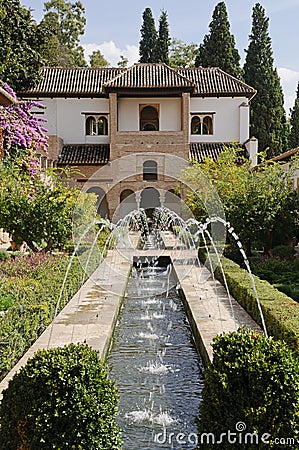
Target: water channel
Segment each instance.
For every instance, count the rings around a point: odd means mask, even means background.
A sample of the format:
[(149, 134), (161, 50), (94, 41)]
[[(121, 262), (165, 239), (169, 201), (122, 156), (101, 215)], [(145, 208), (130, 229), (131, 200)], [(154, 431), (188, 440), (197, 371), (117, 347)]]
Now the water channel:
[[(120, 396), (118, 422), (122, 430), (125, 450), (156, 450), (164, 448), (185, 449), (195, 449), (197, 431), (196, 420), (198, 416), (201, 391), (203, 387), (203, 367), (195, 347), (192, 335), (182, 302), (177, 291), (171, 263), (162, 267), (153, 259), (150, 265), (137, 263), (137, 268), (133, 268), (124, 301), (114, 335), (114, 339), (108, 362), (111, 375), (116, 381)], [(185, 438), (178, 434), (183, 433)]]

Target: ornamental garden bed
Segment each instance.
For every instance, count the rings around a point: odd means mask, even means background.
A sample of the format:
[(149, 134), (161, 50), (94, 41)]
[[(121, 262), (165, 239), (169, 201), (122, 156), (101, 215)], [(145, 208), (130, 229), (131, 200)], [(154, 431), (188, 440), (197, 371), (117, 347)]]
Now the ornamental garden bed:
[[(38, 253), (31, 255), (14, 256), (4, 260), (0, 263), (0, 379), (3, 379), (8, 372), (42, 333), (51, 322), (54, 316), (56, 306), (64, 276), (69, 262), (69, 256), (65, 254), (53, 254)], [(60, 308), (61, 310), (81, 286), (83, 271), (79, 262), (75, 257), (68, 276)]]

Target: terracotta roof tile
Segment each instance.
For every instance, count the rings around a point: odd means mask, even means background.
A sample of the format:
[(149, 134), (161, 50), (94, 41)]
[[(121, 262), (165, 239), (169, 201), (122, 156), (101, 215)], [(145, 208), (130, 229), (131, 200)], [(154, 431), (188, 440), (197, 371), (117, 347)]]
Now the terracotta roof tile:
[(68, 96), (86, 97), (106, 95), (104, 90), (133, 89), (178, 89), (191, 91), (192, 95), (207, 96), (241, 96), (252, 97), (256, 91), (251, 87), (239, 80), (217, 68), (171, 68), (164, 64), (143, 64), (139, 63), (127, 68), (43, 68), (41, 80), (34, 88), (20, 94), (30, 96), (51, 96), (55, 97)]
[(103, 165), (109, 163), (110, 152), (110, 148), (109, 144), (92, 145), (86, 144), (74, 144), (72, 145), (64, 145), (61, 153), (58, 158), (58, 165), (66, 165), (70, 164), (74, 165), (87, 164), (92, 164)]
[(123, 69), (115, 68), (75, 68), (71, 69), (65, 68), (43, 68), (40, 82), (33, 88), (23, 93), (27, 95), (33, 94), (37, 96), (49, 95), (56, 96), (63, 96), (67, 95), (80, 96), (96, 96), (103, 95), (102, 89), (105, 82), (120, 74)]
[(113, 88), (128, 88), (147, 89), (152, 88), (156, 89), (175, 88), (188, 88), (194, 91), (195, 84), (183, 75), (185, 73), (180, 73), (164, 64), (144, 64), (135, 64), (131, 67), (111, 80), (106, 82), (104, 86), (106, 89)]
[[(190, 144), (190, 159), (195, 160), (200, 163), (204, 162), (205, 158), (210, 158), (214, 161), (216, 161), (221, 153), (227, 148), (232, 148), (236, 145), (232, 143), (194, 143), (194, 142)], [(244, 147), (244, 156), (248, 156), (246, 151)]]
[(197, 68), (193, 68), (177, 69), (179, 73), (183, 73), (189, 80), (196, 84), (197, 88), (196, 94), (201, 96), (224, 95), (243, 95), (250, 98), (254, 96), (256, 92), (255, 89), (218, 68), (204, 68), (201, 67)]

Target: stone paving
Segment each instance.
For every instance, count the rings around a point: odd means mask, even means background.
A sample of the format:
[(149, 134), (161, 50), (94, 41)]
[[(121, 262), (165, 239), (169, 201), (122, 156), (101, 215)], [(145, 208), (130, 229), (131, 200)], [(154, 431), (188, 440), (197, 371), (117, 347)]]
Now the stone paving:
[[(139, 234), (131, 232), (129, 238), (131, 244), (108, 252), (105, 260), (38, 339), (3, 380), (0, 384), (0, 394), (7, 386), (9, 381), (12, 377), (38, 349), (44, 349), (73, 343), (84, 342), (100, 352), (102, 359), (106, 357), (132, 265), (133, 256), (149, 256), (155, 254), (153, 250), (141, 251), (136, 249), (139, 239)], [(170, 256), (178, 280), (178, 284), (197, 346), (205, 363), (212, 360), (212, 339), (218, 334), (235, 330), (242, 325), (249, 327), (261, 332), (258, 326), (233, 298), (229, 297), (227, 293), (220, 283), (208, 276), (207, 269), (198, 264), (197, 251), (185, 249), (181, 242), (170, 232), (161, 232), (166, 248), (159, 251), (159, 256)]]

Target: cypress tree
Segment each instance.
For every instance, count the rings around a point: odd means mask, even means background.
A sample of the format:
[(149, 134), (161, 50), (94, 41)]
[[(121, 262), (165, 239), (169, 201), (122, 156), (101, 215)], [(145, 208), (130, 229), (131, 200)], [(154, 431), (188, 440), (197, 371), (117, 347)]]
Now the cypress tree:
[(163, 9), (159, 20), (158, 40), (157, 43), (156, 55), (157, 57), (157, 62), (161, 62), (167, 64), (169, 64), (169, 49), (171, 40), (170, 40), (168, 20), (167, 19), (167, 13)]
[(299, 147), (299, 81), (298, 83), (297, 90), (297, 94), (294, 105), (293, 109), (291, 110), (290, 127), (291, 125), (289, 144), (290, 148), (294, 148)]
[(157, 35), (157, 33), (153, 16), (151, 8), (146, 8), (143, 13), (143, 23), (141, 29), (141, 38), (139, 44), (139, 57), (140, 55), (139, 63), (152, 63), (156, 62)]
[(255, 88), (257, 92), (251, 103), (251, 136), (255, 136), (259, 141), (259, 151), (266, 151), (269, 158), (279, 154), (286, 150), (286, 117), (284, 109), (284, 102), (280, 79), (274, 64), (271, 40), (268, 31), (269, 20), (265, 15), (265, 9), (258, 3), (253, 7), (252, 22), (252, 29), (249, 38), (249, 46), (246, 52), (246, 58), (244, 68), (244, 74), (245, 82)]
[(234, 37), (230, 32), (230, 26), (226, 6), (224, 2), (220, 2), (216, 6), (213, 13), (212, 20), (209, 26), (210, 33), (204, 36), (203, 42), (199, 47), (195, 62), (196, 67), (202, 66), (205, 67), (218, 67), (230, 74), (238, 78), (242, 78), (242, 70), (240, 66), (240, 56), (238, 51), (235, 47), (235, 41)]

